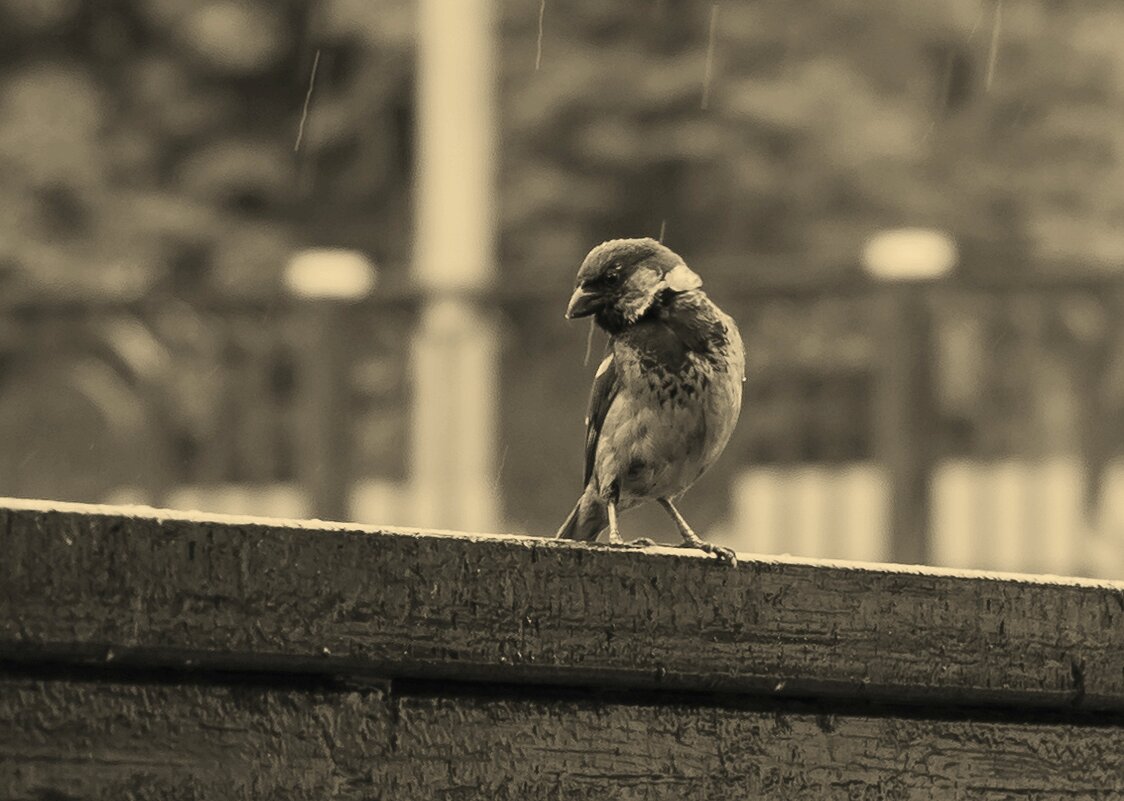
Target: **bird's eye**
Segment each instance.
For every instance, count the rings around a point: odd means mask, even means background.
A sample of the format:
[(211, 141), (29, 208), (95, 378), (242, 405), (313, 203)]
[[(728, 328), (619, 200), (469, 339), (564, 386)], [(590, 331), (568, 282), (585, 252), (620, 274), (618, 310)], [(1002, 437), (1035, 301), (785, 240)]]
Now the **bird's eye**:
[(621, 278), (621, 274), (619, 270), (612, 270), (606, 273), (603, 280), (607, 285), (612, 286), (618, 284)]

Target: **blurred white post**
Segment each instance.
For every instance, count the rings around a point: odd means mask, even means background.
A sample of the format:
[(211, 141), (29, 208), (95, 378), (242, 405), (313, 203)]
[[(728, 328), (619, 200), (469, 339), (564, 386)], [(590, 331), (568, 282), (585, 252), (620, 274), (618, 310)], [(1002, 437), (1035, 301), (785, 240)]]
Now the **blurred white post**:
[(414, 260), (415, 278), (426, 294), (413, 346), (414, 398), (411, 451), (415, 525), (470, 530), (494, 530), (498, 523), (496, 444), (496, 417), (498, 365), (497, 330), (494, 315), (480, 301), (495, 279), (494, 225), (495, 103), (495, 11), (492, 0), (418, 0), (418, 142)]

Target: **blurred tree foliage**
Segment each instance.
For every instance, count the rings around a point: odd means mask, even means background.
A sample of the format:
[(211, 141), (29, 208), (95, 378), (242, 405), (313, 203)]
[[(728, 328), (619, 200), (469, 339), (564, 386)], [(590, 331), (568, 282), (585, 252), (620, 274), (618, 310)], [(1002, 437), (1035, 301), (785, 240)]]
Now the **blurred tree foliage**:
[[(1055, 264), (1114, 269), (1124, 258), (1124, 50), (1124, 7), (1106, 2), (955, 0), (923, 4), (892, 0), (720, 3), (667, 0), (609, 4), (580, 0), (548, 0), (543, 14), (542, 66), (535, 70), (540, 3), (510, 0), (501, 4), (502, 256), (512, 274), (547, 268), (566, 274), (592, 241), (615, 235), (667, 232), (668, 242), (716, 271), (850, 270), (863, 240), (875, 229), (903, 224), (943, 226), (962, 242), (967, 270), (1020, 269)], [(317, 243), (358, 246), (393, 266), (408, 259), (414, 20), (410, 0), (0, 0), (0, 263), (9, 283), (140, 292), (168, 283), (239, 293), (274, 288), (279, 264), (295, 246)], [(322, 55), (301, 154), (292, 151), (315, 51)], [(709, 50), (713, 52), (707, 109), (701, 108)], [(707, 42), (712, 11), (717, 13), (714, 42)]]
[[(1114, 269), (1124, 258), (1124, 54), (1124, 7), (1106, 2), (955, 0), (920, 5), (896, 0), (724, 3), (660, 0), (611, 5), (581, 0), (548, 0), (544, 12), (541, 69), (535, 70), (540, 3), (508, 0), (501, 5), (502, 254), (510, 272), (567, 265), (602, 236), (666, 232), (669, 244), (730, 270), (849, 270), (866, 235), (887, 225), (933, 225), (951, 230), (964, 245), (966, 270), (1017, 269), (1055, 264)], [(177, 274), (226, 292), (272, 287), (278, 262), (295, 246), (315, 242), (360, 246), (392, 265), (408, 258), (414, 20), (410, 0), (0, 0), (0, 262), (6, 272), (37, 285), (90, 285), (142, 291)], [(315, 50), (322, 56), (301, 154), (292, 151)], [(711, 13), (717, 12), (707, 109), (701, 109)]]
[[(963, 246), (965, 270), (1025, 270), (1036, 264), (1116, 269), (1124, 260), (1124, 157), (1124, 7), (1114, 3), (974, 0), (913, 3), (896, 0), (722, 3), (661, 1), (621, 4), (549, 0), (544, 13), (541, 69), (534, 71), (539, 3), (507, 2), (504, 57), (504, 224), (506, 251), (514, 266), (570, 262), (589, 242), (613, 235), (656, 234), (665, 220), (668, 242), (704, 263), (723, 265), (730, 270), (851, 270), (864, 239), (875, 229), (901, 225), (937, 226), (953, 232)], [(701, 109), (710, 17), (714, 6), (718, 12), (707, 107)]]
[[(7, 274), (9, 291), (58, 291), (76, 295), (174, 292), (267, 295), (276, 291), (281, 268), (295, 247), (321, 243), (360, 247), (381, 259), (400, 263), (408, 253), (410, 112), (413, 41), (411, 6), (406, 0), (307, 2), (251, 0), (0, 0), (0, 268)], [(293, 150), (315, 51), (321, 50), (316, 87), (300, 153)]]
[[(626, 4), (548, 0), (543, 17), (542, 66), (535, 70), (540, 3), (508, 0), (501, 5), (502, 252), (505, 269), (515, 274), (546, 268), (566, 273), (591, 242), (607, 236), (667, 233), (668, 242), (716, 271), (851, 270), (862, 242), (875, 229), (903, 224), (946, 227), (961, 241), (968, 270), (1019, 269), (1057, 264), (1114, 269), (1124, 258), (1124, 54), (1124, 7), (1106, 2), (955, 0), (920, 5), (899, 0), (721, 3), (656, 0)], [(312, 243), (359, 246), (393, 266), (408, 259), (414, 20), (410, 0), (0, 0), (0, 263), (10, 283), (145, 291), (168, 282), (235, 293), (268, 291), (291, 248)], [(315, 51), (322, 53), (301, 154), (292, 151)], [(707, 108), (701, 108), (709, 50), (713, 53)], [(717, 14), (714, 42), (707, 41), (712, 11)]]

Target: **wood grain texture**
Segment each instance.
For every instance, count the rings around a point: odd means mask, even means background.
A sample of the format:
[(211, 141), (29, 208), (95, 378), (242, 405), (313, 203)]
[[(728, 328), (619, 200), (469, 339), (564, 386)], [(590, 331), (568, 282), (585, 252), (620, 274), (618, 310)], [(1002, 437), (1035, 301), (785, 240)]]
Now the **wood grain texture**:
[(576, 686), (653, 687), (944, 704), (993, 704), (1026, 707), (1124, 710), (1124, 584), (974, 575), (888, 567), (744, 559), (735, 570), (702, 555), (665, 549), (642, 553), (524, 538), (365, 531), (329, 525), (145, 514), (114, 508), (10, 502), (0, 512), (0, 658), (9, 661), (106, 662), (137, 666), (176, 666), (548, 683)]
[(780, 698), (733, 706), (666, 698), (626, 698), (594, 691), (473, 693), (436, 687), (427, 692), (381, 688), (292, 687), (247, 683), (43, 680), (0, 676), (0, 796), (9, 799), (322, 799), (614, 799), (874, 799), (878, 801), (928, 801), (942, 799), (1109, 801), (1124, 794), (1124, 728), (1121, 724), (1015, 721), (832, 710)]
[(131, 680), (123, 682), (0, 677), (0, 798), (45, 801), (69, 801), (73, 799), (304, 799), (369, 796), (341, 793), (347, 783), (370, 786), (364, 765), (378, 764), (389, 740), (389, 723), (383, 691), (377, 688), (343, 691), (310, 687), (280, 687), (254, 684), (172, 683)]
[[(413, 790), (423, 786), (430, 797), (589, 799), (876, 799), (886, 801), (952, 799), (1110, 799), (1124, 792), (1124, 726), (1041, 724), (814, 711), (780, 700), (742, 709), (684, 703), (614, 703), (599, 699), (542, 700), (497, 698), (401, 697), (397, 703), (397, 748), (403, 759), (390, 762), (387, 779), (395, 797), (423, 797)], [(432, 775), (418, 766), (438, 765)]]

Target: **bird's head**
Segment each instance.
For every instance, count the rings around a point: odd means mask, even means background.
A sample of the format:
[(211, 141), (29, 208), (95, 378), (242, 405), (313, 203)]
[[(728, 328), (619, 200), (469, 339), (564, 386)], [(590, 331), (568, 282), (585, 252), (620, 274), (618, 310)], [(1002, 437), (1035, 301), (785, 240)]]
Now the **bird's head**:
[(609, 240), (593, 248), (585, 258), (578, 272), (575, 289), (566, 311), (566, 318), (571, 319), (594, 315), (598, 324), (607, 331), (614, 333), (628, 327), (644, 316), (659, 302), (676, 294), (697, 289), (703, 284), (701, 278), (688, 267), (680, 256), (651, 238)]

